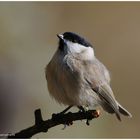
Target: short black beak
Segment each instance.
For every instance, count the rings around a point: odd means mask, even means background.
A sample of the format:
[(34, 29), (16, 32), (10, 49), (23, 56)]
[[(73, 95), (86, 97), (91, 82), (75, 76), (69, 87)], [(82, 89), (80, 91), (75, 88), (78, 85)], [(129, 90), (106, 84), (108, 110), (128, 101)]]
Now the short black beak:
[(57, 37), (61, 40), (63, 40), (63, 35), (61, 34), (57, 34)]

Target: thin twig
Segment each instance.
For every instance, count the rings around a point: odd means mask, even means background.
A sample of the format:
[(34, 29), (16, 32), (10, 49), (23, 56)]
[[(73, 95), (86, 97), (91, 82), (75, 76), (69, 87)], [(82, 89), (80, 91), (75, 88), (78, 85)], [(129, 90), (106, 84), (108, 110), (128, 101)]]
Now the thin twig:
[(89, 125), (88, 119), (89, 120), (91, 120), (98, 117), (99, 115), (97, 111), (95, 110), (90, 110), (83, 112), (79, 112), (73, 113), (69, 112), (65, 114), (60, 113), (56, 114), (53, 114), (51, 119), (45, 120), (45, 122), (42, 118), (41, 111), (42, 110), (38, 109), (37, 110), (36, 109), (34, 113), (35, 115), (35, 125), (32, 126), (26, 129), (20, 131), (20, 132), (13, 134), (15, 135), (11, 135), (7, 138), (30, 138), (34, 135), (41, 132), (47, 132), (48, 130), (49, 129), (58, 125), (62, 124), (66, 125), (70, 125), (74, 122), (72, 121), (81, 120), (82, 120), (86, 119), (87, 121), (87, 125)]

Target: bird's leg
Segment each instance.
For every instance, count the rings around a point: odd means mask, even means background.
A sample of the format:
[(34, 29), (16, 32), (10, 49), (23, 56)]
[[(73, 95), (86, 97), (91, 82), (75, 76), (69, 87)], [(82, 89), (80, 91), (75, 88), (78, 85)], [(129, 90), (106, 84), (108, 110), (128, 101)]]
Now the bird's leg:
[(60, 113), (60, 114), (64, 114), (73, 106), (71, 105), (69, 106), (61, 112)]
[(65, 114), (72, 106), (73, 105), (69, 106), (61, 112), (56, 114), (52, 114), (52, 116), (54, 119), (59, 117)]
[[(81, 112), (87, 113), (85, 112), (89, 110), (87, 109), (89, 108), (81, 106), (77, 106)], [(90, 125), (89, 121), (90, 121), (87, 117), (86, 124), (89, 125)]]
[(79, 109), (79, 111), (84, 112), (86, 112), (85, 108), (82, 106), (77, 106)]

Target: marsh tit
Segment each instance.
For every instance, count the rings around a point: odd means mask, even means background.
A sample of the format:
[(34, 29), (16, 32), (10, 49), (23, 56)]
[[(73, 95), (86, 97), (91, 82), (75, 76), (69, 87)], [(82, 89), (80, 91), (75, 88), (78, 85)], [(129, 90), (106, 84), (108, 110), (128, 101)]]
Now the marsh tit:
[(46, 76), (48, 88), (50, 94), (58, 103), (70, 106), (87, 107), (92, 107), (101, 106), (106, 112), (111, 113), (115, 113), (118, 119), (121, 120), (120, 114), (131, 117), (132, 115), (124, 108), (119, 104), (115, 98), (112, 90), (110, 86), (110, 77), (109, 72), (105, 66), (96, 58), (94, 51), (91, 44), (82, 37), (74, 33), (70, 32), (65, 32), (65, 33), (57, 35), (59, 39), (59, 44), (58, 48), (53, 57), (49, 63), (46, 67)]

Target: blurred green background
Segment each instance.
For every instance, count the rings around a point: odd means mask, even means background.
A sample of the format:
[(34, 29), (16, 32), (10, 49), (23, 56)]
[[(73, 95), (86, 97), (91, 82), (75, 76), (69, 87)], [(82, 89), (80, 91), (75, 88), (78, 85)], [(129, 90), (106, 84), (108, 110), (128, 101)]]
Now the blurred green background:
[(96, 55), (107, 67), (111, 71), (112, 82), (111, 84), (115, 95), (118, 101), (132, 113), (133, 118), (122, 117), (122, 122), (119, 122), (114, 115), (108, 114), (102, 110), (100, 118), (92, 120), (90, 126), (85, 125), (84, 121), (75, 122), (73, 126), (67, 127), (64, 131), (62, 125), (51, 129), (46, 133), (41, 133), (34, 136), (33, 138), (140, 138), (140, 100), (139, 102), (140, 94), (140, 36), (140, 2), (0, 2), (0, 115), (0, 133), (4, 134), (9, 132), (13, 133), (26, 128), (34, 124), (34, 109), (41, 108), (44, 119), (49, 119), (52, 113), (59, 112), (65, 108), (65, 106), (61, 106), (54, 101), (49, 95), (44, 73), (46, 64), (48, 63), (57, 48), (58, 40), (56, 36), (57, 33), (62, 33), (66, 31), (70, 31), (75, 32), (87, 38), (94, 46)]

